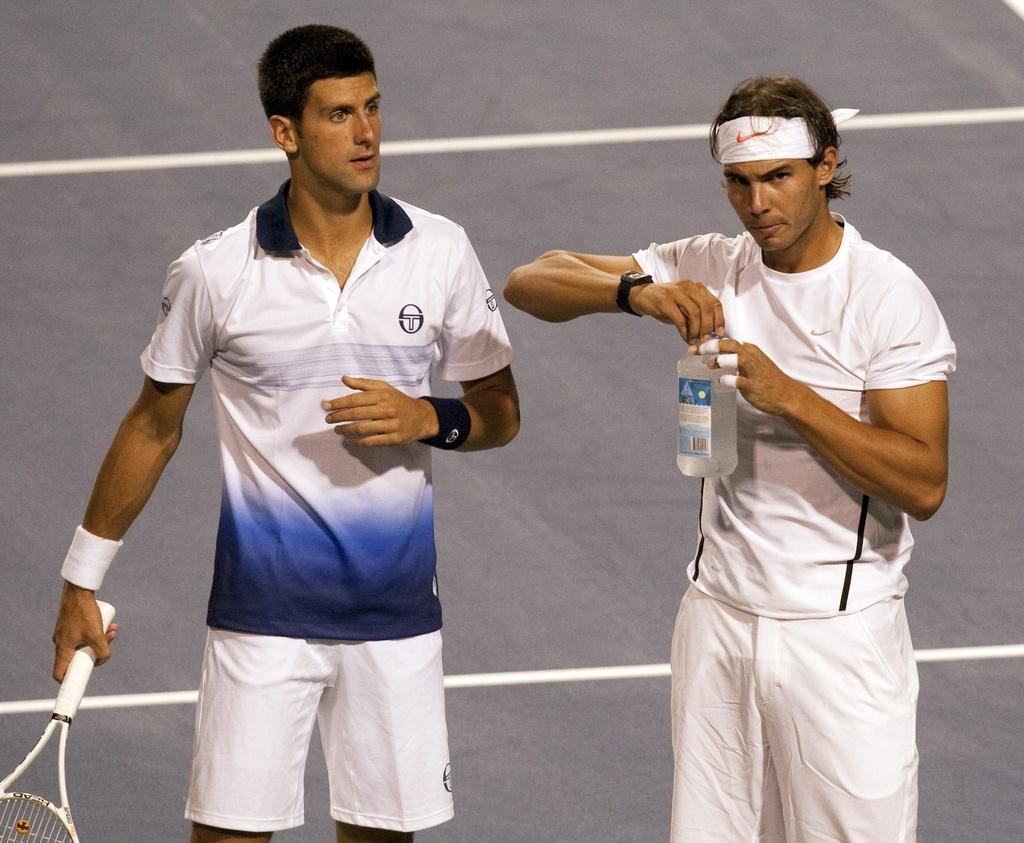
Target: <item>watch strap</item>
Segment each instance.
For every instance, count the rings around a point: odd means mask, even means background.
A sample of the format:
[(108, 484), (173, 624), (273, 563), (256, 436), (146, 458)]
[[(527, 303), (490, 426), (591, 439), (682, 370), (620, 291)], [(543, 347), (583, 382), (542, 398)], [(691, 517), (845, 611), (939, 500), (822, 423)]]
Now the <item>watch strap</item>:
[(621, 275), (616, 297), (616, 302), (619, 309), (638, 317), (642, 315), (632, 309), (629, 303), (629, 292), (635, 287), (653, 283), (653, 278), (649, 275), (634, 270), (630, 270)]

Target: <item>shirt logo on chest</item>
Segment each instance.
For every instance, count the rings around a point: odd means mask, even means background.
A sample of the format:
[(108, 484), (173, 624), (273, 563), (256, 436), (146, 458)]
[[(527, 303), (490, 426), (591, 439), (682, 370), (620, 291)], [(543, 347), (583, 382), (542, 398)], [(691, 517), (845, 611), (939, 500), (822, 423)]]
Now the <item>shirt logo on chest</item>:
[(419, 331), (423, 325), (424, 319), (422, 310), (416, 304), (406, 304), (400, 311), (398, 319), (399, 324), (403, 331), (409, 334), (413, 334)]

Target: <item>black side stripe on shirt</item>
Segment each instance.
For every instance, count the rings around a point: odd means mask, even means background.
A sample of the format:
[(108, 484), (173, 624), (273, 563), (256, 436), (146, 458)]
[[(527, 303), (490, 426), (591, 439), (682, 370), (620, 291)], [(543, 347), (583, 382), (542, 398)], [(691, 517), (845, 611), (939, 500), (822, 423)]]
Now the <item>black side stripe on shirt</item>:
[(702, 529), (703, 498), (705, 479), (702, 477), (700, 491), (700, 500), (698, 518), (698, 523), (699, 541), (697, 550), (694, 559), (694, 568), (693, 581), (697, 580), (699, 576), (699, 566), (704, 544), (704, 537)]
[(861, 558), (868, 510), (870, 500), (868, 495), (863, 495), (862, 504), (858, 529), (858, 535), (855, 554), (853, 558), (847, 562), (843, 587), (839, 607), (839, 612), (846, 611), (854, 564)]

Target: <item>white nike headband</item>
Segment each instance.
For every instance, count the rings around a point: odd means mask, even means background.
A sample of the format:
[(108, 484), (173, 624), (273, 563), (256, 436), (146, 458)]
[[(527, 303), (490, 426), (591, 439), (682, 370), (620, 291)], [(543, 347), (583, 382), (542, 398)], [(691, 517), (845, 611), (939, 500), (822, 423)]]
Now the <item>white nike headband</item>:
[[(719, 125), (716, 133), (718, 161), (723, 164), (729, 164), (765, 160), (813, 158), (816, 150), (804, 119), (757, 116), (742, 116)], [(859, 109), (844, 109), (834, 109), (831, 113), (836, 125), (844, 123), (858, 113)]]

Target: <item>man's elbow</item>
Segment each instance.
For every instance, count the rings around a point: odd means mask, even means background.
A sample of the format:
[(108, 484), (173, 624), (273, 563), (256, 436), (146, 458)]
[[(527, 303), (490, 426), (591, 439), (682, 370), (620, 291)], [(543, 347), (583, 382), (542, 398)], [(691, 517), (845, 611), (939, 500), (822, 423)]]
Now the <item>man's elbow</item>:
[(504, 426), (500, 440), (499, 448), (509, 444), (518, 434), (520, 429), (520, 420), (518, 414)]
[(925, 521), (931, 518), (939, 509), (945, 498), (947, 484), (944, 479), (941, 483), (934, 484), (921, 491), (906, 511), (910, 516), (919, 521)]
[(521, 420), (518, 395), (514, 394), (509, 397), (509, 401), (508, 405), (505, 409), (503, 423), (499, 432), (497, 446), (502, 447), (509, 444), (518, 434), (521, 426)]
[(507, 279), (503, 292), (503, 296), (506, 301), (514, 307), (521, 310), (526, 310), (529, 297), (526, 292), (527, 284), (525, 276), (528, 265), (518, 267), (511, 272)]
[(564, 321), (547, 306), (546, 298), (543, 294), (543, 286), (545, 282), (543, 275), (545, 265), (557, 260), (566, 253), (559, 251), (550, 251), (544, 253), (530, 263), (518, 267), (511, 272), (507, 279), (503, 292), (504, 299), (512, 306), (544, 321)]
[(518, 267), (511, 272), (506, 282), (503, 293), (505, 300), (514, 307), (537, 317), (541, 302), (536, 289), (538, 282), (535, 264), (543, 259), (543, 255), (538, 261)]

